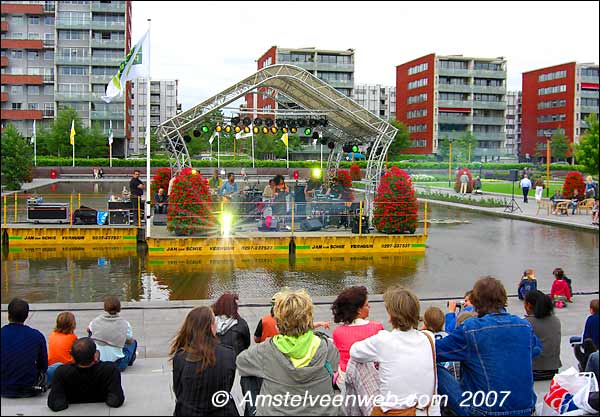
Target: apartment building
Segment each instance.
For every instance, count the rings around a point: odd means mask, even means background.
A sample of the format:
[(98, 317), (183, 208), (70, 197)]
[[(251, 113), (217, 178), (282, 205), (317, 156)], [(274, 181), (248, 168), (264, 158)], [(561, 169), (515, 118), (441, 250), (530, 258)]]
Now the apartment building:
[(592, 113), (598, 114), (599, 108), (599, 65), (595, 64), (571, 62), (522, 73), (522, 88), (523, 92), (522, 103), (522, 145), (519, 154), (526, 159), (545, 158), (547, 138), (551, 137), (558, 129), (563, 129), (569, 143), (579, 143), (579, 139), (586, 129), (585, 118)]
[(365, 108), (374, 114), (385, 120), (396, 119), (396, 88), (392, 86), (373, 85), (363, 84), (356, 84), (353, 90), (352, 99)]
[(507, 154), (518, 156), (519, 152), (521, 129), (521, 114), (522, 96), (521, 91), (509, 91), (507, 94), (506, 127), (506, 145), (505, 145)]
[[(151, 132), (155, 132), (157, 127), (164, 122), (176, 116), (181, 110), (181, 104), (178, 99), (178, 80), (150, 80), (150, 122)], [(146, 148), (145, 143), (147, 113), (147, 95), (146, 91), (147, 85), (147, 80), (141, 79), (132, 82), (131, 91), (131, 105), (129, 113), (130, 117), (131, 140), (129, 142), (128, 154), (136, 154), (145, 152)]]
[[(324, 50), (313, 48), (302, 48), (292, 49), (273, 46), (257, 59), (257, 69), (259, 70), (267, 66), (277, 64), (289, 64), (304, 68), (348, 97), (352, 97), (354, 86), (354, 49), (342, 50)], [(273, 110), (278, 108), (277, 104), (267, 90), (263, 94), (258, 90), (256, 107), (260, 109)], [(284, 102), (286, 108), (295, 108), (299, 107), (291, 100), (283, 96), (278, 98)], [(254, 109), (254, 98), (252, 94), (247, 94), (245, 108)]]
[(1, 3), (1, 124), (3, 128), (10, 122), (26, 137), (31, 137), (33, 119), (39, 128), (48, 126), (60, 109), (70, 106), (77, 111), (84, 125), (89, 127), (93, 122), (107, 135), (111, 122), (114, 136), (113, 153), (118, 156), (126, 154), (126, 141), (128, 129), (128, 93), (115, 99), (109, 104), (104, 103), (101, 98), (111, 77), (115, 75), (131, 43), (131, 1), (23, 1), (9, 0)]
[(478, 141), (477, 147), (472, 154), (473, 159), (489, 160), (498, 158), (506, 153), (505, 149), (506, 133), (505, 127), (506, 97), (506, 61), (503, 57), (493, 58), (473, 58), (460, 55), (440, 56), (430, 54), (397, 66), (396, 79), (396, 118), (407, 125), (413, 145), (405, 153), (424, 154), (436, 154), (438, 150), (438, 141), (443, 138), (457, 139), (467, 131), (471, 131)]

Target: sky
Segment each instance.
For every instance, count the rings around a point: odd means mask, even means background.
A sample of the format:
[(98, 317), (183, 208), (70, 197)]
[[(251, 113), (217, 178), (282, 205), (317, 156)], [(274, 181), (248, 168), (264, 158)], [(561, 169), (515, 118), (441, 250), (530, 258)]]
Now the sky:
[(274, 45), (286, 48), (315, 47), (319, 49), (355, 50), (355, 84), (395, 85), (395, 66), (430, 53), (476, 57), (505, 57), (507, 61), (507, 90), (521, 90), (521, 72), (573, 61), (584, 63), (599, 63), (599, 2), (361, 2), (302, 2), (298, 1), (272, 2), (214, 2), (136, 1), (132, 1), (132, 46), (146, 32), (151, 18), (151, 79), (179, 79), (179, 99), (186, 110), (256, 72), (258, 58)]

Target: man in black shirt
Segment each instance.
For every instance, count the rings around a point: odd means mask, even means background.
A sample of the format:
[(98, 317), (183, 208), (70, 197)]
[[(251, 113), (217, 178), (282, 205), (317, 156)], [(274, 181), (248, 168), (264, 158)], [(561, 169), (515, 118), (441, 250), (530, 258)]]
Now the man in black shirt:
[(121, 373), (113, 362), (99, 362), (100, 353), (96, 349), (96, 345), (92, 338), (86, 337), (75, 340), (70, 351), (76, 363), (58, 366), (53, 378), (52, 388), (48, 397), (47, 404), (52, 411), (60, 411), (68, 408), (69, 403), (81, 403), (104, 402), (110, 407), (120, 407), (124, 401), (124, 395), (121, 385)]
[(133, 174), (133, 176), (129, 184), (132, 205), (133, 215), (133, 222), (137, 224), (138, 220), (138, 204), (140, 208), (140, 214), (143, 218), (144, 210), (144, 203), (141, 199), (143, 195), (145, 186), (141, 180), (139, 179), (140, 175), (140, 170), (136, 169)]

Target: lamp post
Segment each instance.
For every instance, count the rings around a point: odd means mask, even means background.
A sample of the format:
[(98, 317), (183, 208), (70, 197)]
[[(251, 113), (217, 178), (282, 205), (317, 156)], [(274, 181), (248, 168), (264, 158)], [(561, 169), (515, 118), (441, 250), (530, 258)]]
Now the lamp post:
[(546, 194), (548, 198), (549, 196), (550, 182), (550, 171), (551, 149), (551, 132), (547, 131), (545, 132), (546, 144)]
[(448, 139), (449, 145), (449, 157), (448, 176), (448, 183), (449, 189), (451, 186), (451, 176), (452, 156), (452, 145), (453, 139), (451, 138)]

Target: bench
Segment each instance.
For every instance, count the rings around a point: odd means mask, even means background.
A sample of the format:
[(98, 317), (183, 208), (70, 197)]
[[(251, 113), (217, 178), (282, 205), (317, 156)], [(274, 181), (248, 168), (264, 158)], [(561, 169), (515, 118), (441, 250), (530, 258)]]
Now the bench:
[(586, 210), (585, 211), (587, 215), (589, 209), (590, 210), (593, 209), (595, 199), (593, 198), (589, 198), (579, 202), (577, 205), (577, 213), (580, 214), (582, 210)]

